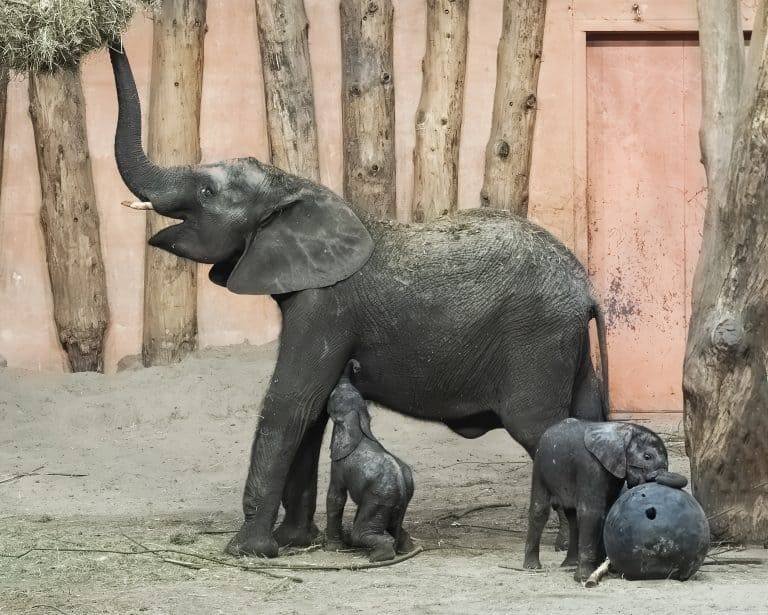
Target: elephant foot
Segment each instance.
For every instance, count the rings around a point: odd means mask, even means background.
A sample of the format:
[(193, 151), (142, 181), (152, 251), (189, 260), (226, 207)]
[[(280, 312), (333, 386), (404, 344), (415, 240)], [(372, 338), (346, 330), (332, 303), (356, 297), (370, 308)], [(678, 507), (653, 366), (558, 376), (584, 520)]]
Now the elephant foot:
[(584, 563), (578, 565), (577, 569), (574, 575), (574, 580), (581, 583), (586, 582), (589, 577), (594, 571), (597, 567), (595, 564), (582, 564)]
[(574, 567), (578, 566), (578, 557), (575, 555), (568, 554), (561, 564), (561, 567), (567, 568)]
[(251, 525), (244, 522), (237, 534), (230, 541), (225, 549), (226, 553), (235, 556), (276, 557), (278, 554), (278, 543), (271, 535), (258, 531)]
[(528, 569), (541, 569), (542, 566), (538, 557), (526, 557), (523, 564), (523, 568)]
[(415, 545), (412, 539), (407, 531), (401, 528), (396, 547), (396, 553), (401, 554), (409, 553), (415, 549)]
[(284, 522), (274, 531), (274, 537), (280, 547), (288, 546), (299, 547), (311, 546), (319, 534), (319, 530), (315, 524), (311, 523), (309, 527), (300, 527)]
[(334, 539), (335, 540), (326, 540), (323, 546), (324, 550), (329, 551), (338, 551), (342, 550), (345, 546), (343, 541)]
[(369, 559), (372, 562), (379, 562), (394, 559), (396, 555), (393, 544), (388, 542), (377, 546), (370, 552)]

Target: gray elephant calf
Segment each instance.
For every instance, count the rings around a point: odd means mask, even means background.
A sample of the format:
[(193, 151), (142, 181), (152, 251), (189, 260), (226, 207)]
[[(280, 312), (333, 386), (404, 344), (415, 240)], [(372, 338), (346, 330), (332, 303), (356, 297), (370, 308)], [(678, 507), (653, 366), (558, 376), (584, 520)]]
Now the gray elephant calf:
[(652, 431), (635, 424), (614, 422), (598, 423), (569, 418), (550, 427), (542, 436), (534, 459), (528, 530), (525, 551), (524, 568), (540, 568), (539, 551), (541, 535), (548, 517), (550, 506), (564, 510), (570, 529), (569, 547), (563, 566), (577, 565), (576, 580), (585, 580), (602, 560), (604, 556), (602, 540), (603, 523), (609, 509), (618, 496), (624, 482), (631, 488), (641, 483), (652, 481), (668, 468), (667, 451), (661, 438)]
[(372, 434), (366, 402), (352, 383), (352, 376), (360, 371), (358, 361), (351, 360), (329, 398), (328, 412), (334, 423), (331, 445), (332, 466), (327, 502), (327, 549), (338, 549), (342, 544), (342, 516), (348, 492), (357, 506), (351, 537), (352, 545), (369, 549), (371, 561), (381, 561), (394, 558), (396, 554), (411, 551), (413, 544), (409, 535), (402, 527), (404, 515), (413, 493), (413, 482), (411, 468), (386, 450)]

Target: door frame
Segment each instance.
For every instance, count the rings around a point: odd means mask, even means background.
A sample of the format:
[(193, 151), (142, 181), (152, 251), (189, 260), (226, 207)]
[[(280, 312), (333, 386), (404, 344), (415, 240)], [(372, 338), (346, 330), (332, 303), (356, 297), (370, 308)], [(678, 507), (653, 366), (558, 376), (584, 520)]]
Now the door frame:
[[(538, 142), (546, 142), (538, 158), (534, 150), (534, 170), (538, 166), (544, 170), (531, 178), (531, 195), (533, 214), (541, 223), (550, 228), (573, 250), (582, 263), (587, 265), (589, 255), (587, 189), (587, 36), (592, 33), (648, 33), (689, 34), (698, 32), (698, 18), (695, 0), (646, 0), (641, 2), (606, 0), (549, 0), (539, 92), (540, 104), (536, 128)], [(751, 30), (755, 9), (753, 0), (740, 0), (745, 34)], [(564, 132), (571, 147), (552, 144), (549, 135)], [(562, 83), (563, 67), (570, 67), (570, 83)]]

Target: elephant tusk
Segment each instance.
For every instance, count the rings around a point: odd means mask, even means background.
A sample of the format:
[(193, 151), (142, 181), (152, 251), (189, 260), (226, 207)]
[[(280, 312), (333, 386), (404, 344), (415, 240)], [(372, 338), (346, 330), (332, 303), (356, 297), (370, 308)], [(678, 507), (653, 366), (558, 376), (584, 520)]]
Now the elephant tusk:
[(123, 201), (121, 204), (126, 207), (136, 210), (155, 210), (151, 202), (127, 201)]

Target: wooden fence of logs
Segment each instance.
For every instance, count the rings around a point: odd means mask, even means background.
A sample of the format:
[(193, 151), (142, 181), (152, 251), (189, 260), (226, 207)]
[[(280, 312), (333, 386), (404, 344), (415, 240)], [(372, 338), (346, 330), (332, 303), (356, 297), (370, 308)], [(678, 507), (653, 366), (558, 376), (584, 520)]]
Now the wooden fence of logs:
[[(54, 73), (30, 75), (30, 113), (35, 131), (43, 199), (42, 218), (57, 329), (72, 370), (103, 370), (103, 343), (109, 317), (94, 190), (85, 131), (84, 106), (78, 70), (61, 70)], [(393, 0), (338, 0), (341, 19), (344, 190), (346, 198), (383, 219), (395, 217), (395, 124), (393, 48)], [(426, 52), (423, 63), (423, 84), (415, 125), (414, 172), (410, 217), (415, 222), (426, 222), (457, 209), (458, 171), (467, 48), (469, 0), (425, 0), (427, 11)], [(484, 185), (476, 204), (526, 214), (528, 175), (536, 109), (536, 92), (546, 0), (533, 0), (523, 5), (515, 0), (504, 0), (504, 22), (498, 53), (498, 71), (491, 137), (488, 143)], [(318, 141), (307, 20), (303, 0), (255, 0), (272, 164), (316, 181), (319, 177)], [(148, 154), (159, 164), (194, 164), (200, 161), (199, 131), (206, 8), (206, 0), (164, 0), (155, 17), (148, 127)], [(195, 265), (147, 246), (145, 276), (143, 359), (145, 366), (179, 361), (195, 347), (197, 334)], [(152, 212), (147, 217), (147, 233), (155, 233), (165, 222)], [(3, 120), (6, 73), (0, 73), (0, 128)]]

